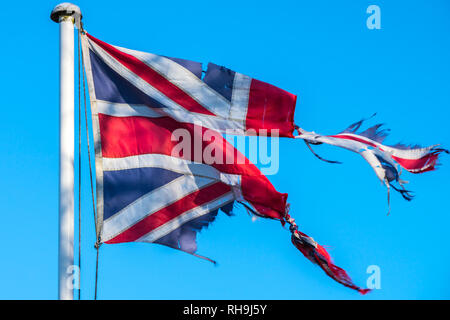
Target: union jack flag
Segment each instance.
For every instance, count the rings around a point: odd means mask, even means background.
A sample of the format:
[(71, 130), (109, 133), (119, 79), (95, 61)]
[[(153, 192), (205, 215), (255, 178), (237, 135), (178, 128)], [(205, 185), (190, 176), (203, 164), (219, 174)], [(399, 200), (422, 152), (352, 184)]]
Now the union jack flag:
[[(246, 201), (258, 214), (277, 219), (283, 219), (285, 215), (287, 194), (278, 193), (267, 178), (220, 134), (231, 128), (232, 132), (271, 129), (290, 126), (289, 130), (284, 129), (280, 134), (292, 136), (295, 96), (278, 88), (216, 65), (210, 64), (202, 81), (201, 63), (165, 57), (111, 46), (87, 34), (83, 41), (87, 76), (92, 109), (96, 157), (98, 221), (101, 226), (101, 242), (112, 243), (136, 241), (161, 243), (190, 253), (196, 252), (195, 233), (214, 219), (219, 209), (230, 215), (234, 201)], [(178, 142), (173, 140), (173, 132), (183, 128), (192, 138), (192, 150), (199, 148), (193, 144), (198, 138), (201, 142), (200, 151), (201, 155), (209, 145), (213, 144), (217, 152), (233, 159), (214, 163), (205, 163), (204, 159), (195, 159), (195, 153), (173, 154)], [(208, 143), (202, 138), (211, 131), (215, 139)], [(285, 115), (275, 111), (279, 105), (284, 106)], [(254, 117), (264, 107), (264, 118)]]
[[(412, 172), (430, 171), (434, 168), (438, 154), (446, 150), (433, 147), (403, 151), (398, 148), (382, 146), (378, 125), (360, 134), (355, 133), (362, 123), (358, 122), (340, 135), (324, 136), (303, 130), (294, 124), (295, 95), (269, 84), (217, 65), (209, 63), (204, 76), (201, 63), (142, 52), (110, 45), (86, 33), (82, 35), (83, 54), (91, 104), (95, 145), (97, 185), (98, 236), (100, 242), (115, 243), (136, 241), (158, 243), (196, 255), (196, 233), (213, 221), (220, 210), (229, 215), (237, 201), (254, 215), (277, 220), (290, 226), (292, 242), (309, 260), (318, 265), (331, 277), (342, 284), (363, 293), (369, 291), (353, 284), (345, 271), (334, 265), (326, 250), (310, 237), (299, 231), (294, 219), (290, 216), (286, 193), (278, 192), (260, 170), (226, 140), (221, 134), (252, 135), (277, 135), (284, 137), (303, 139), (308, 145), (325, 143), (346, 148), (359, 153), (373, 166), (378, 176), (389, 187), (395, 180), (401, 184), (399, 190), (405, 198), (410, 199), (410, 193), (403, 188), (394, 160)], [(226, 157), (223, 161), (210, 162), (192, 152), (175, 152), (178, 142), (172, 136), (176, 130), (183, 130), (193, 139), (189, 142), (190, 150), (198, 150), (202, 154), (213, 147), (215, 152)], [(210, 139), (203, 139), (208, 134)]]

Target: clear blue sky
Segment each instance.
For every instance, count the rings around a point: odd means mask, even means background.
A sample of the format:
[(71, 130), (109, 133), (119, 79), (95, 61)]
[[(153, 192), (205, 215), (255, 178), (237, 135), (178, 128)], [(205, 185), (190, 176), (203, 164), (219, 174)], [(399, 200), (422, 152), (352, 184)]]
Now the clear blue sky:
[[(448, 1), (233, 1), (76, 1), (83, 11), (85, 28), (95, 36), (112, 44), (206, 63), (210, 61), (276, 85), (298, 95), (295, 121), (306, 129), (324, 133), (336, 133), (354, 121), (378, 111), (377, 119), (393, 129), (387, 142), (441, 143), (450, 148), (449, 116), (450, 96), (450, 26)], [(404, 174), (417, 196), (412, 202), (406, 202), (397, 194), (393, 194), (391, 215), (387, 216), (386, 193), (369, 166), (358, 155), (324, 146), (315, 148), (324, 157), (343, 161), (344, 165), (331, 165), (315, 159), (301, 141), (287, 139), (280, 142), (280, 171), (270, 178), (279, 191), (288, 193), (292, 213), (302, 230), (330, 248), (337, 264), (347, 270), (357, 284), (366, 285), (368, 265), (379, 265), (381, 272), (381, 288), (364, 297), (336, 283), (308, 261), (291, 245), (289, 235), (277, 222), (260, 219), (253, 222), (242, 209), (232, 219), (221, 215), (210, 228), (198, 235), (199, 252), (218, 261), (218, 266), (162, 246), (149, 244), (104, 245), (101, 250), (99, 294), (102, 299), (450, 299), (450, 252), (448, 248), (450, 158), (444, 155), (439, 170), (421, 175)], [(0, 184), (0, 210), (2, 217), (0, 239), (0, 299), (57, 299), (58, 179), (58, 26), (48, 18), (57, 1), (2, 2), (0, 21), (2, 32), (2, 94)], [(93, 227), (87, 173), (87, 160), (83, 158), (82, 286), (84, 298), (93, 298), (95, 259)], [(366, 9), (371, 3), (381, 7), (381, 30), (368, 30)]]

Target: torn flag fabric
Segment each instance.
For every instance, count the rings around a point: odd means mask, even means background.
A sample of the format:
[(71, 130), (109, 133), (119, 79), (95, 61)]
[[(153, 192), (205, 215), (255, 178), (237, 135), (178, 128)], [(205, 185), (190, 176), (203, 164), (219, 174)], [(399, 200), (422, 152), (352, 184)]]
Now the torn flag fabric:
[(318, 145), (323, 143), (344, 148), (359, 154), (366, 160), (373, 169), (381, 182), (386, 185), (388, 192), (388, 205), (390, 197), (390, 189), (391, 187), (402, 195), (403, 198), (409, 201), (414, 197), (411, 191), (407, 190), (404, 185), (409, 182), (400, 178), (401, 174), (401, 168), (415, 174), (435, 170), (439, 154), (443, 152), (449, 153), (448, 150), (441, 148), (437, 145), (427, 147), (413, 146), (409, 146), (399, 143), (392, 146), (382, 144), (387, 136), (388, 129), (383, 129), (381, 124), (375, 125), (357, 134), (365, 119), (363, 119), (351, 125), (341, 133), (334, 135), (320, 135), (313, 132), (308, 132), (298, 127), (297, 128), (299, 135), (295, 137), (302, 139), (308, 144)]
[[(289, 225), (292, 242), (301, 253), (336, 281), (363, 294), (369, 291), (355, 285), (344, 270), (335, 265), (326, 250), (311, 238), (298, 230), (298, 226), (290, 215), (287, 194), (278, 192), (258, 168), (223, 138), (222, 134), (251, 135), (272, 135), (303, 139), (309, 144), (327, 143), (349, 148), (343, 143), (336, 143), (332, 138), (304, 131), (294, 124), (296, 96), (276, 87), (211, 63), (204, 74), (200, 63), (141, 52), (110, 45), (86, 33), (82, 35), (83, 55), (91, 103), (96, 159), (97, 191), (97, 235), (100, 242), (113, 243), (140, 241), (163, 244), (196, 255), (196, 233), (213, 221), (220, 210), (230, 215), (234, 205), (239, 204), (255, 215), (276, 220)], [(181, 139), (189, 147), (177, 151)], [(213, 161), (198, 156), (197, 151), (202, 155), (209, 153)], [(352, 134), (357, 139), (362, 139), (355, 129)], [(173, 139), (175, 132), (181, 132), (179, 139)], [(368, 159), (372, 159), (369, 153), (362, 153)], [(396, 172), (386, 170), (386, 176)], [(383, 160), (386, 168), (391, 162)], [(296, 129), (299, 135), (293, 135)]]

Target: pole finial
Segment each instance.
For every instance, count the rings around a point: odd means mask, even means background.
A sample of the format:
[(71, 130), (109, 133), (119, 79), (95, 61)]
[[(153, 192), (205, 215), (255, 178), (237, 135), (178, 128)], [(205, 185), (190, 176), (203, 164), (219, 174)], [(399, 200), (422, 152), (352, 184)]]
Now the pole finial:
[(66, 3), (61, 3), (55, 6), (55, 7), (52, 11), (50, 17), (54, 22), (59, 23), (61, 17), (70, 16), (74, 18), (75, 22), (82, 20), (82, 16), (80, 8), (76, 5), (75, 5), (71, 3), (64, 2)]

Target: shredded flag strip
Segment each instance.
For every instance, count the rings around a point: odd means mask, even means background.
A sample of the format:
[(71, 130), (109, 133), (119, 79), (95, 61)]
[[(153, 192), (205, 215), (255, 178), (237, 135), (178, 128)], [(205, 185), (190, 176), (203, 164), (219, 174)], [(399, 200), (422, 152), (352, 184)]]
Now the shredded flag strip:
[(391, 187), (400, 193), (404, 199), (410, 201), (413, 197), (412, 191), (407, 190), (404, 185), (409, 182), (400, 178), (401, 174), (401, 168), (416, 174), (435, 170), (439, 154), (443, 152), (449, 154), (448, 150), (439, 147), (439, 145), (434, 145), (429, 147), (409, 146), (399, 143), (392, 146), (384, 145), (383, 142), (387, 136), (387, 129), (381, 129), (383, 124), (378, 124), (371, 127), (360, 133), (357, 132), (365, 121), (365, 118), (351, 125), (341, 133), (334, 135), (320, 135), (313, 132), (308, 132), (296, 126), (299, 135), (294, 137), (302, 139), (307, 143), (317, 145), (323, 143), (344, 148), (359, 154), (366, 160), (373, 169), (381, 182), (386, 185), (388, 192), (388, 205), (390, 197), (390, 189)]
[[(289, 212), (288, 195), (277, 191), (266, 176), (248, 159), (224, 138), (222, 134), (247, 135), (270, 135), (274, 132), (281, 137), (303, 139), (316, 156), (326, 161), (314, 152), (311, 145), (329, 144), (359, 153), (371, 165), (379, 179), (389, 188), (399, 191), (405, 199), (410, 200), (413, 194), (403, 186), (407, 182), (400, 179), (401, 167), (412, 173), (420, 173), (433, 170), (436, 166), (438, 155), (446, 150), (433, 146), (426, 148), (382, 145), (386, 133), (378, 125), (359, 133), (363, 119), (337, 135), (321, 135), (306, 131), (294, 124), (296, 96), (282, 89), (210, 62), (203, 76), (202, 63), (147, 53), (113, 46), (86, 33), (82, 36), (83, 54), (91, 104), (95, 147), (97, 191), (97, 236), (102, 243), (145, 242), (161, 244), (213, 261), (197, 254), (196, 233), (209, 225), (221, 211), (230, 216), (236, 204), (241, 204), (254, 215), (280, 221), (282, 225), (289, 225), (292, 243), (303, 255), (336, 281), (363, 294), (369, 291), (354, 284), (345, 271), (335, 265), (327, 251), (312, 238), (301, 232)], [(214, 161), (197, 155), (210, 154)], [(187, 148), (179, 150), (181, 139)], [(180, 134), (174, 141), (174, 133)]]

